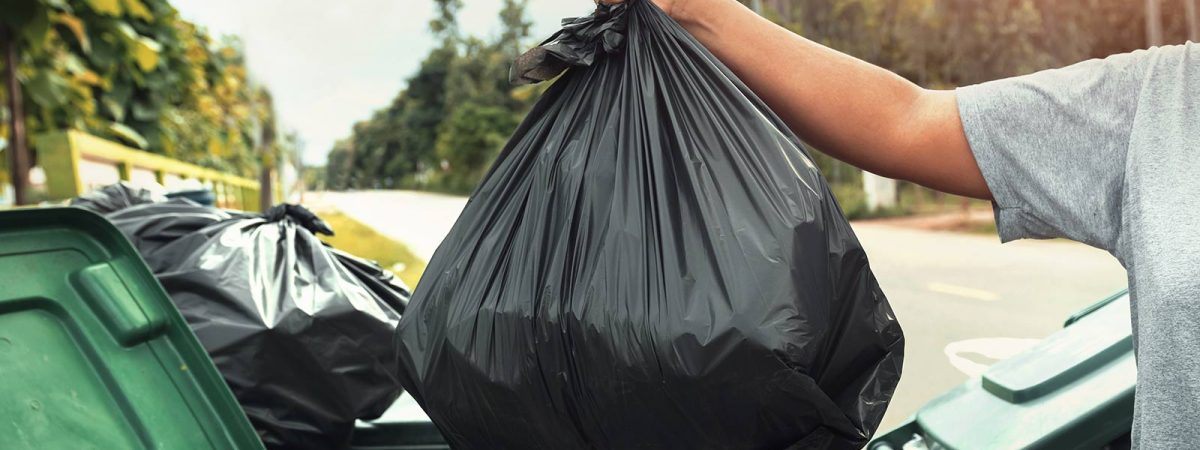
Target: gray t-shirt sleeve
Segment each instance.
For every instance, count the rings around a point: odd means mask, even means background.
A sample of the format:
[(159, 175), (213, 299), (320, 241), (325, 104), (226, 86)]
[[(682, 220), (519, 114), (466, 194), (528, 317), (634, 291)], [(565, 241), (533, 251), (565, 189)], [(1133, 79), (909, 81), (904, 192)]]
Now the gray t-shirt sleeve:
[(1086, 243), (1115, 253), (1120, 232), (1127, 150), (1143, 78), (1141, 64), (1145, 51), (1078, 63), (1067, 67), (957, 89), (957, 101), (964, 130), (977, 162), (994, 197), (998, 231), (1002, 241), (1030, 238), (1064, 237)]

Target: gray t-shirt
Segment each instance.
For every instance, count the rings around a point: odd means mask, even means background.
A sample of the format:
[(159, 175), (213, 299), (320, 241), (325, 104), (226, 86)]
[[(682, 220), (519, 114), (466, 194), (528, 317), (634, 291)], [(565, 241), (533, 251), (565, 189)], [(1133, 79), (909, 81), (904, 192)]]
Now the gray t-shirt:
[(1066, 237), (1106, 250), (1118, 258), (1128, 271), (1133, 304), (1133, 326), (1138, 367), (1133, 437), (1142, 449), (1200, 448), (1200, 44), (1190, 44), (1152, 49), (1087, 61), (1065, 68), (962, 88), (957, 91), (961, 118), (973, 153), (993, 194), (1000, 237), (1004, 242), (1024, 238)]

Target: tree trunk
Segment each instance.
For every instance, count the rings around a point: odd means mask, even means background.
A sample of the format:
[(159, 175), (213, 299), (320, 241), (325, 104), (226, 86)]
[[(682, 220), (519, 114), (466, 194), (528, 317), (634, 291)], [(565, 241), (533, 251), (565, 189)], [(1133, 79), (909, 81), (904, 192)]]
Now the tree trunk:
[(272, 180), (272, 171), (276, 163), (276, 155), (272, 154), (274, 150), (274, 143), (275, 139), (274, 126), (264, 128), (261, 151), (263, 156), (262, 161), (262, 165), (259, 178), (260, 188), (260, 211), (265, 211), (274, 205), (274, 192)]
[(1163, 40), (1162, 19), (1160, 7), (1160, 0), (1146, 0), (1145, 6), (1147, 45), (1151, 47), (1163, 45)]
[(260, 206), (260, 211), (265, 211), (273, 206), (274, 201), (271, 166), (263, 166), (261, 170), (259, 178), (260, 186), (260, 196), (259, 200)]
[(772, 6), (774, 10), (780, 15), (783, 20), (785, 24), (792, 21), (791, 10), (791, 0), (772, 0)]
[(21, 88), (16, 75), (16, 67), (18, 63), (18, 45), (16, 35), (10, 29), (4, 28), (0, 30), (0, 38), (3, 42), (6, 85), (8, 93), (8, 104), (10, 115), (10, 133), (8, 149), (10, 160), (11, 181), (14, 189), (14, 204), (18, 206), (26, 204), (28, 200), (27, 196), (29, 161), (27, 146)]

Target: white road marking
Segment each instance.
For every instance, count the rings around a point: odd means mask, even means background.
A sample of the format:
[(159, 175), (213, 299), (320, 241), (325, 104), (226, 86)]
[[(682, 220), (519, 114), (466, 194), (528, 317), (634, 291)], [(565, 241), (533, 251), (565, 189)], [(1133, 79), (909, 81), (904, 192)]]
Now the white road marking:
[(983, 290), (943, 283), (934, 282), (928, 284), (927, 287), (930, 291), (983, 301), (995, 301), (999, 299), (998, 295), (992, 292)]
[(964, 356), (968, 354), (975, 354), (998, 361), (1010, 358), (1030, 348), (1039, 342), (1040, 339), (999, 337), (970, 339), (951, 343), (944, 348), (944, 352), (949, 360), (950, 364), (963, 373), (972, 377), (983, 374), (990, 365), (972, 361)]

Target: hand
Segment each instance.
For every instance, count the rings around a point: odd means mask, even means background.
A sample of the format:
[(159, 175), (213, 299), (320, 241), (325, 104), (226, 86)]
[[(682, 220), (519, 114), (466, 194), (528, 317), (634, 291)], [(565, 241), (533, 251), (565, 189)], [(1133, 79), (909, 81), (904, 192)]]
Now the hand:
[[(679, 20), (678, 12), (683, 10), (682, 5), (689, 2), (687, 0), (651, 0), (661, 9), (674, 19)], [(608, 4), (614, 4), (623, 3), (625, 0), (597, 0), (601, 3)]]

